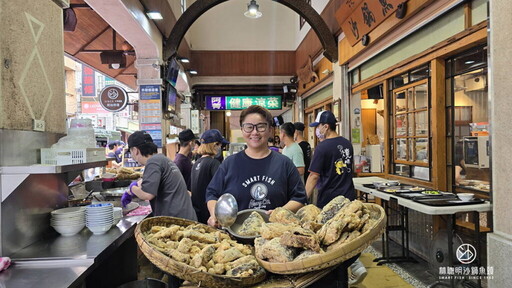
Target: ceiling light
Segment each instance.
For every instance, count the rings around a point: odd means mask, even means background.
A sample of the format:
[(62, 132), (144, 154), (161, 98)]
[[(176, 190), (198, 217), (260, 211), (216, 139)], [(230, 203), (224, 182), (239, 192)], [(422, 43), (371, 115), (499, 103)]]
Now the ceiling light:
[(244, 14), (246, 17), (254, 19), (259, 18), (263, 15), (262, 14), (259, 10), (259, 6), (256, 2), (255, 0), (251, 0), (249, 4), (248, 3), (248, 8), (246, 12)]
[(473, 60), (469, 60), (467, 61), (466, 61), (463, 63), (467, 65), (472, 64), (476, 62)]
[(146, 12), (146, 14), (147, 15), (149, 19), (156, 20), (162, 20), (163, 18), (160, 12), (158, 11), (150, 11)]
[(184, 57), (176, 57), (177, 60), (183, 63), (190, 63), (190, 60), (188, 58)]
[(196, 75), (199, 73), (195, 70), (187, 70), (185, 71), (192, 75)]
[(231, 111), (227, 111), (226, 114), (227, 117), (230, 117), (232, 115)]
[(110, 63), (110, 68), (113, 69), (119, 69), (121, 65), (119, 64), (121, 63), (112, 63), (111, 65)]

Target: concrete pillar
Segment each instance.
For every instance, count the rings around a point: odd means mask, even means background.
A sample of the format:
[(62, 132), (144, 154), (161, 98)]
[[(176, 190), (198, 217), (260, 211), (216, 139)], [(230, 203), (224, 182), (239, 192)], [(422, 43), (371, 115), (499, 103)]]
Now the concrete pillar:
[(512, 208), (512, 194), (510, 190), (510, 177), (512, 173), (512, 153), (510, 153), (510, 146), (512, 142), (512, 123), (507, 116), (512, 110), (512, 98), (510, 94), (510, 78), (512, 74), (512, 45), (510, 41), (512, 34), (512, 18), (509, 13), (512, 9), (512, 2), (508, 0), (492, 0), (490, 4), (490, 36), (489, 40), (490, 62), (490, 73), (489, 94), (492, 98), (491, 105), (491, 127), (493, 203), (494, 233), (488, 234), (488, 265), (493, 268), (493, 279), (489, 281), (489, 287), (512, 287), (512, 277), (510, 277), (510, 268), (512, 264)]

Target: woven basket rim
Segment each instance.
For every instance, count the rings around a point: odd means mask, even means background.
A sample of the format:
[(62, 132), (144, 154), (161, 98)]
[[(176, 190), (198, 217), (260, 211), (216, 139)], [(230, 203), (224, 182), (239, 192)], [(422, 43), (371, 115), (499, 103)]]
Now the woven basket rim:
[(293, 274), (310, 272), (327, 268), (338, 264), (353, 257), (361, 252), (365, 249), (372, 243), (380, 237), (385, 230), (386, 216), (384, 209), (379, 205), (372, 203), (363, 203), (367, 209), (374, 210), (378, 210), (380, 213), (379, 217), (373, 227), (369, 230), (363, 233), (351, 242), (345, 243), (335, 249), (321, 254), (310, 256), (299, 261), (281, 262), (270, 262), (257, 258), (258, 262), (268, 271), (277, 274)]
[(159, 268), (164, 271), (179, 278), (210, 287), (219, 287), (223, 288), (230, 287), (238, 287), (252, 285), (263, 281), (266, 277), (265, 269), (261, 269), (262, 273), (245, 277), (237, 277), (215, 274), (201, 271), (194, 267), (177, 261), (166, 255), (152, 246), (146, 239), (144, 234), (149, 228), (158, 224), (165, 226), (176, 225), (185, 226), (199, 224), (209, 232), (220, 232), (230, 236), (225, 231), (219, 230), (199, 222), (170, 216), (158, 216), (145, 219), (138, 224), (135, 231), (135, 237), (140, 249), (148, 259)]

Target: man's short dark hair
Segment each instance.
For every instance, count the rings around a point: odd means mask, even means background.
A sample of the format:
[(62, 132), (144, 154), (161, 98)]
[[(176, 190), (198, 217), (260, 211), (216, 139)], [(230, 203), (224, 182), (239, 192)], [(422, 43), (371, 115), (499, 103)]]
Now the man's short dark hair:
[(295, 128), (293, 124), (290, 122), (286, 122), (280, 126), (280, 128), (284, 133), (286, 136), (294, 138), (293, 137), (295, 132)]
[(146, 157), (150, 155), (152, 155), (158, 153), (158, 149), (157, 145), (152, 142), (148, 142), (148, 143), (143, 144), (134, 147), (138, 148), (142, 156)]

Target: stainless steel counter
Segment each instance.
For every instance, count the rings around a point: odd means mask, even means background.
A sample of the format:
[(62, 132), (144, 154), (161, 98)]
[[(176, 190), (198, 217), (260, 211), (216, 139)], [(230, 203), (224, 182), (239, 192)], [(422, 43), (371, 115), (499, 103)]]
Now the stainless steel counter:
[(89, 274), (111, 256), (125, 241), (133, 236), (136, 224), (143, 220), (146, 216), (125, 217), (105, 234), (101, 235), (94, 235), (86, 228), (76, 235), (67, 237), (56, 234), (35, 243), (11, 255), (14, 265), (5, 271), (0, 273), (0, 287), (62, 287), (79, 286)]

